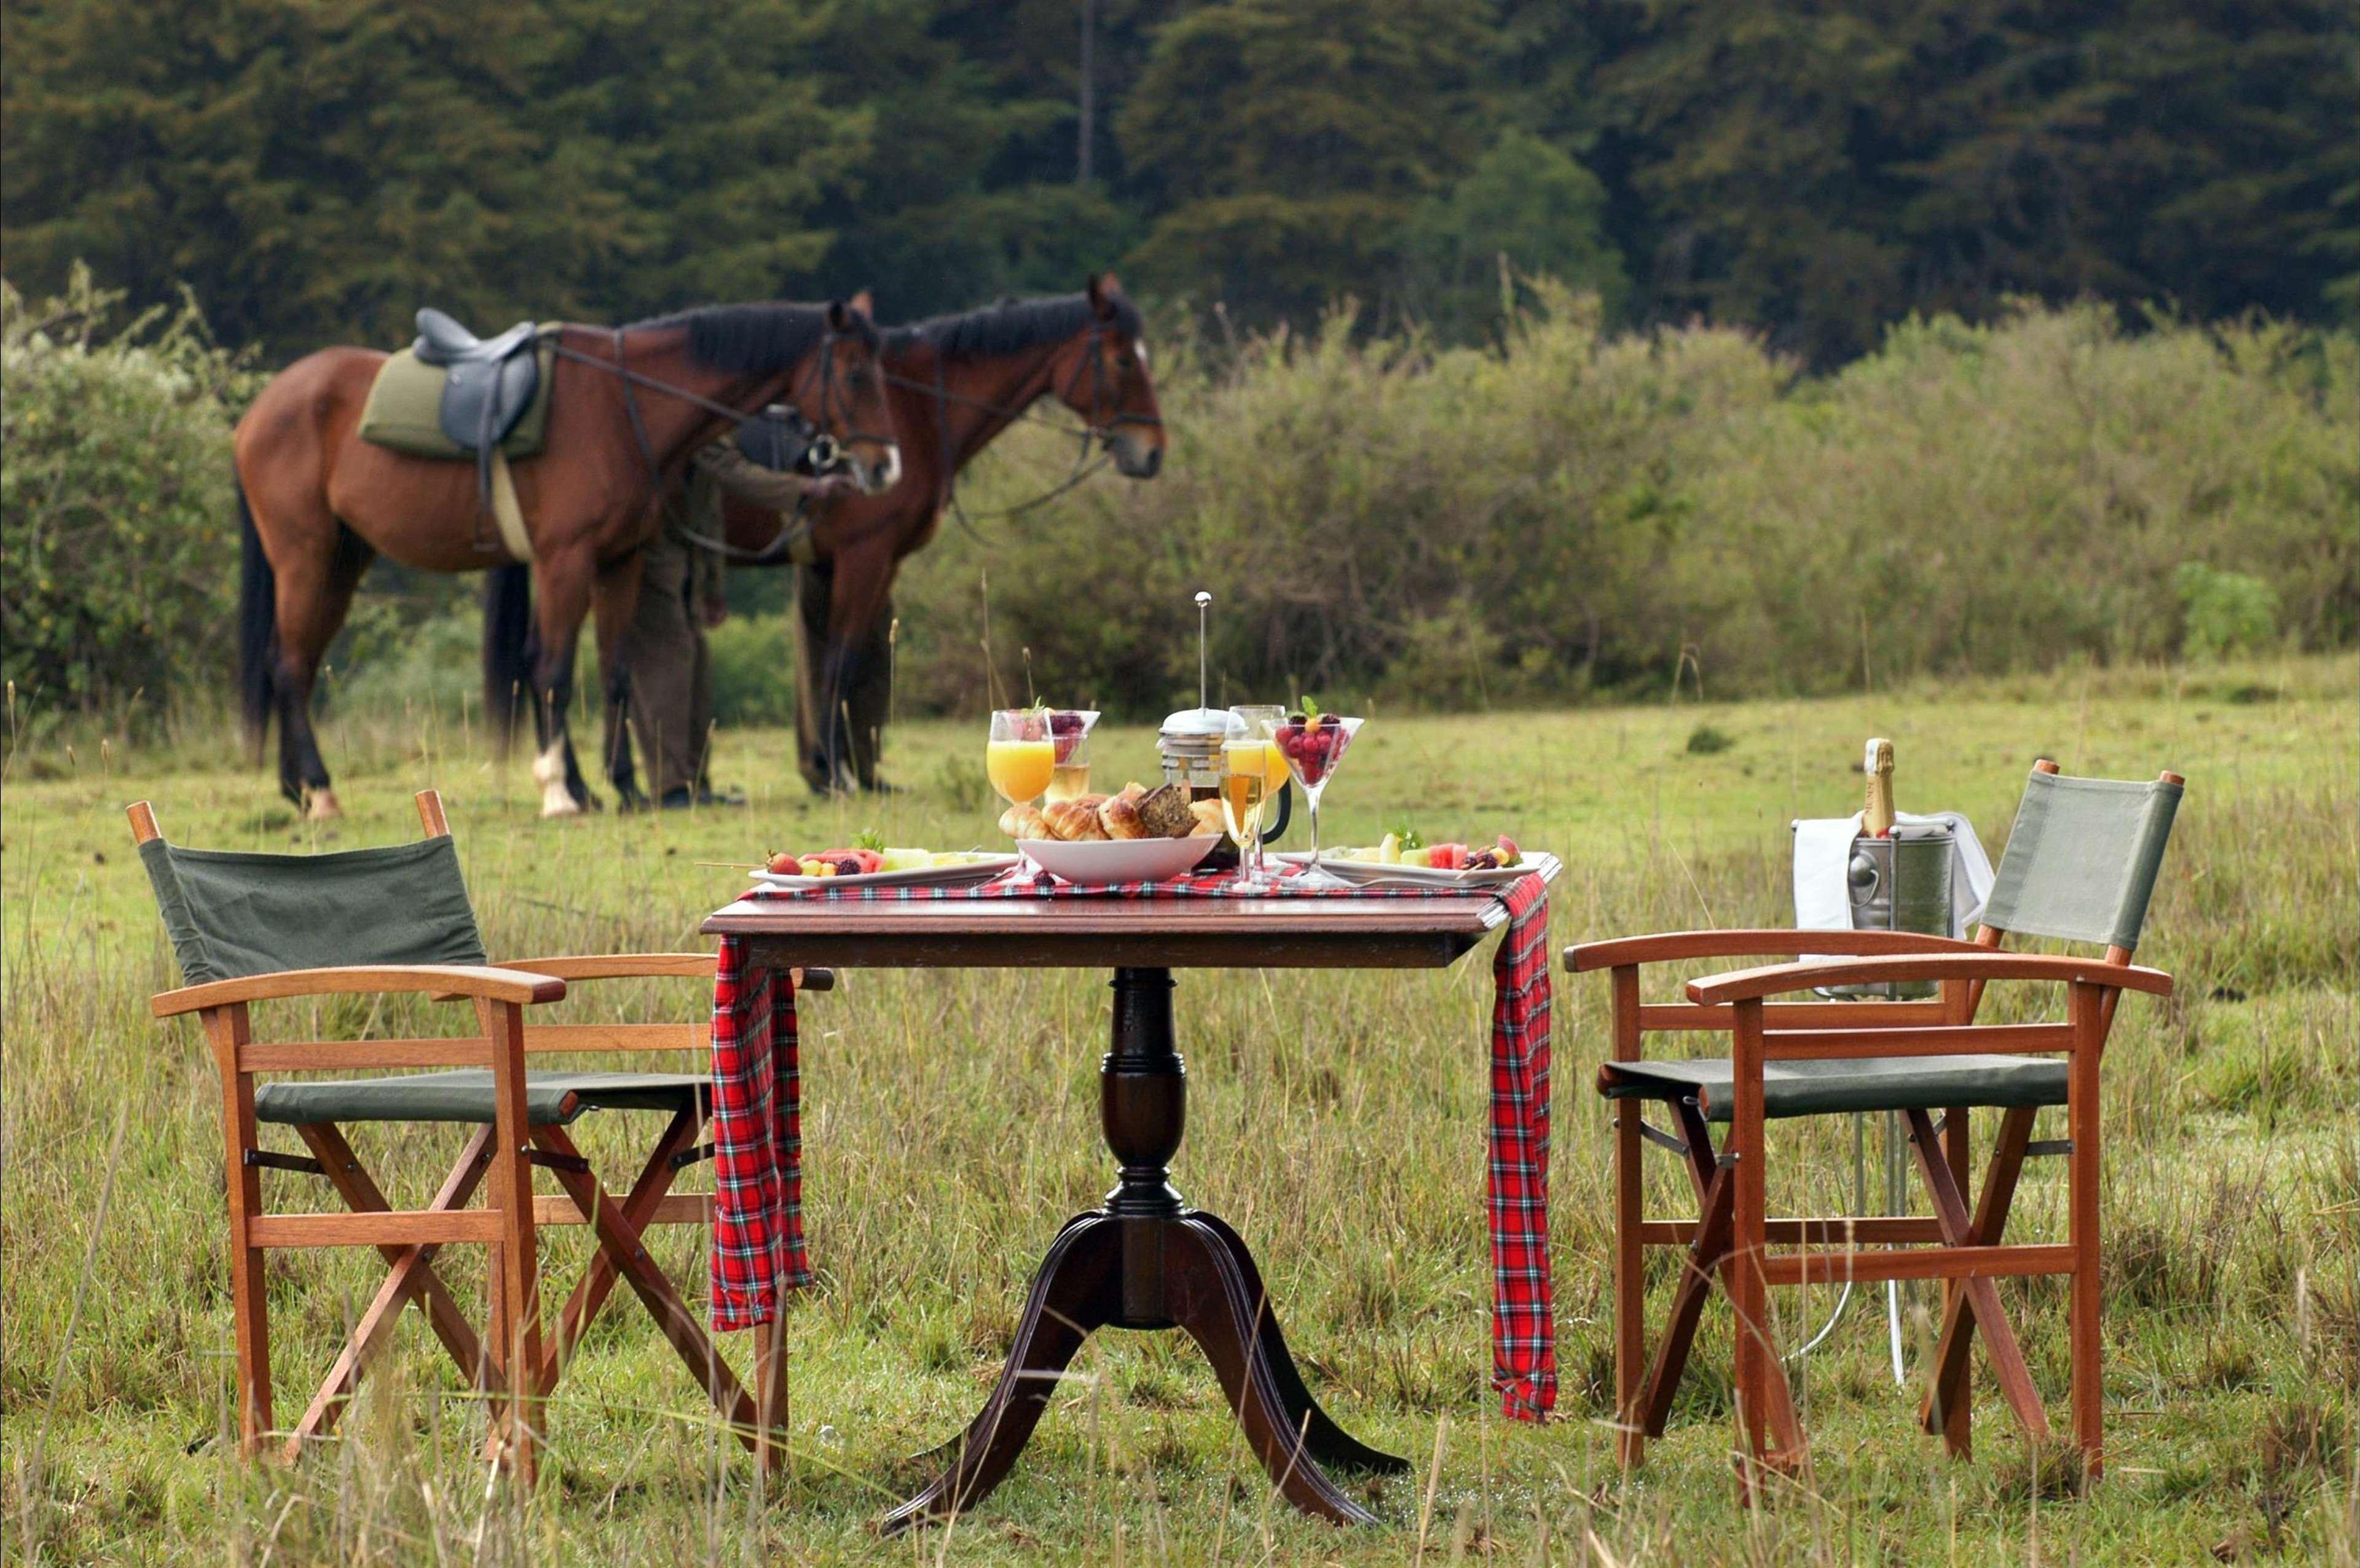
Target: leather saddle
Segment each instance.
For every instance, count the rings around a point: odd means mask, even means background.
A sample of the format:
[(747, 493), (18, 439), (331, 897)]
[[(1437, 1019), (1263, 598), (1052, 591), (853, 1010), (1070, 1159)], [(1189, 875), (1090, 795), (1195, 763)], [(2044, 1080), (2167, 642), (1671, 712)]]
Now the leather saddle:
[(538, 328), (532, 321), (522, 321), (489, 339), (478, 338), (449, 315), (430, 307), (417, 311), (419, 335), (411, 348), (418, 362), (448, 371), (438, 410), (442, 430), (452, 441), (474, 452), (478, 463), (479, 500), (486, 506), (491, 500), (493, 454), (531, 406), (539, 387)]

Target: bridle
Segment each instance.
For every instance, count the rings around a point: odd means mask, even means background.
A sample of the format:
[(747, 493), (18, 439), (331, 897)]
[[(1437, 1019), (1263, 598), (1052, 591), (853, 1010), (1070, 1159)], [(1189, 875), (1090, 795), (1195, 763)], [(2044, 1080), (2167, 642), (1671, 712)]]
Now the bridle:
[[(931, 394), (935, 400), (940, 441), (941, 505), (978, 543), (986, 543), (957, 497), (956, 456), (952, 451), (947, 408), (953, 401), (1011, 422), (1033, 422), (1078, 438), (1073, 468), (1059, 484), (1022, 503), (980, 514), (983, 520), (1003, 520), (1027, 513), (1073, 490), (1104, 466), (1110, 455), (1114, 432), (1124, 425), (1164, 426), (1160, 416), (1107, 410), (1111, 390), (1099, 340), (1114, 332), (1106, 322), (1096, 322), (1082, 335), (1083, 354), (1064, 384), (1043, 393), (1072, 408), (1082, 402), (1072, 395), (1087, 374), (1089, 397), (1079, 430), (1031, 411), (1038, 397), (1020, 406), (1000, 405), (948, 392), (945, 357), (936, 350), (934, 379), (930, 385), (882, 369), (879, 372), (890, 384)], [(1092, 441), (1101, 442), (1102, 450), (1095, 462), (1089, 458)]]
[[(684, 401), (707, 411), (740, 422), (759, 412), (735, 408), (678, 386), (628, 368), (624, 359), (626, 327), (607, 328), (613, 341), (613, 359), (602, 359), (556, 343), (552, 345), (555, 354), (618, 376), (633, 435), (652, 489), (668, 524), (691, 543), (729, 558), (759, 565), (772, 560), (791, 530), (783, 522), (778, 536), (759, 551), (749, 551), (697, 533), (672, 514), (671, 500), (639, 406), (635, 387), (644, 387)], [(889, 437), (857, 430), (839, 439), (831, 433), (837, 399), (835, 347), (847, 334), (830, 325), (825, 330), (818, 346), (821, 411), (811, 450), (822, 467), (835, 463), (844, 447), (861, 440), (890, 447), (895, 444)], [(799, 514), (808, 502), (808, 495), (797, 505)]]

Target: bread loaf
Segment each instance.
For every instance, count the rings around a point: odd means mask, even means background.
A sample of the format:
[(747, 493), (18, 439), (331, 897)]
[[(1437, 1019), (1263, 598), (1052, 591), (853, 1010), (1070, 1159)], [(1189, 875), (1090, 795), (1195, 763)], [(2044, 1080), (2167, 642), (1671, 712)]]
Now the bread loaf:
[(1195, 817), (1189, 809), (1191, 798), (1185, 786), (1170, 782), (1146, 793), (1136, 803), (1148, 836), (1174, 838), (1188, 836), (1195, 825)]

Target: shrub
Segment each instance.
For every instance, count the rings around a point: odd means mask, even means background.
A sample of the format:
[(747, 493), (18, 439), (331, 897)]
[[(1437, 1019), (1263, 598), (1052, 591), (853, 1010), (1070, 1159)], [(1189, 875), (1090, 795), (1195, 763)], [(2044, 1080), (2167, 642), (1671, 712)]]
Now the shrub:
[(2174, 577), (2183, 612), (2182, 654), (2192, 659), (2218, 659), (2236, 651), (2260, 649), (2276, 641), (2278, 633), (2277, 593), (2266, 583), (2245, 572), (2216, 570), (2195, 561), (2180, 564)]
[(118, 328), (110, 326), (125, 296), (95, 286), (86, 269), (76, 267), (65, 296), (31, 303), (0, 281), (0, 669), (31, 702), (53, 709), (116, 706), (143, 691), (152, 712), (184, 681), (227, 670), (237, 553), (228, 432), (246, 384), (236, 357), (213, 345), (193, 301), (174, 311), (150, 310)]

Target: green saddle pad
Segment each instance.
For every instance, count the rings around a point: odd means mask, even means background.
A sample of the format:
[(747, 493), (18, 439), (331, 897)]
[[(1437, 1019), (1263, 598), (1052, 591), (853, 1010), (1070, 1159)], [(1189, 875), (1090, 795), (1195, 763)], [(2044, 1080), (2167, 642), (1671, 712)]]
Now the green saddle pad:
[[(454, 459), (472, 455), (471, 450), (452, 441), (441, 428), (440, 406), (448, 370), (420, 363), (410, 347), (390, 354), (379, 371), (366, 403), (357, 433), (366, 441), (412, 455)], [(499, 447), (513, 461), (539, 454), (545, 443), (557, 327), (542, 331), (537, 349), (540, 365), (539, 385), (531, 404)]]

